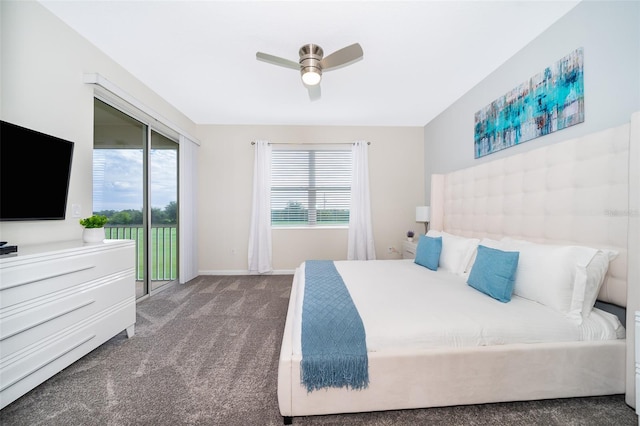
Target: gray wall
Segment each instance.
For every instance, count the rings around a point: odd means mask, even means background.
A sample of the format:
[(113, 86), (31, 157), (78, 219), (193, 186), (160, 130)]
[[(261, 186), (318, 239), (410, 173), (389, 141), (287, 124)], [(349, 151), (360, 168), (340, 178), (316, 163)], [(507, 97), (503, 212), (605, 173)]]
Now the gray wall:
[[(444, 173), (526, 151), (628, 122), (633, 112), (640, 110), (640, 2), (602, 1), (583, 1), (566, 15), (438, 116), (425, 126), (425, 158), (426, 200), (430, 199), (430, 178), (432, 173)], [(474, 160), (474, 114), (480, 109), (579, 47), (584, 47), (585, 122), (577, 125)]]

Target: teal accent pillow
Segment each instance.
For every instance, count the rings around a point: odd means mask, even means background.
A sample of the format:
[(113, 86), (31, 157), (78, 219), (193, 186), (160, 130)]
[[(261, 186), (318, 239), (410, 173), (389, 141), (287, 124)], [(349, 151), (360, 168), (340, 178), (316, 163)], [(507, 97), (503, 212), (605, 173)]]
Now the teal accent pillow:
[(519, 256), (519, 252), (508, 252), (479, 245), (477, 249), (477, 256), (467, 281), (470, 286), (500, 301), (505, 303), (510, 301), (513, 291)]
[(414, 262), (431, 270), (436, 271), (438, 267), (439, 260), (442, 249), (442, 237), (429, 237), (425, 235), (421, 235), (416, 250), (416, 256)]

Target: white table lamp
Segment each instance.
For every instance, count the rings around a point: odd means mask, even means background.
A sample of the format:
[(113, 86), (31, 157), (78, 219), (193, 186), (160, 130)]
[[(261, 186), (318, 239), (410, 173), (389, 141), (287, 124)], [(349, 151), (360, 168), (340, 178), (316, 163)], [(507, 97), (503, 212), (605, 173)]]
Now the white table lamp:
[(424, 222), (425, 224), (425, 235), (428, 231), (428, 226), (430, 218), (430, 207), (428, 206), (419, 206), (417, 207), (416, 208), (416, 222)]

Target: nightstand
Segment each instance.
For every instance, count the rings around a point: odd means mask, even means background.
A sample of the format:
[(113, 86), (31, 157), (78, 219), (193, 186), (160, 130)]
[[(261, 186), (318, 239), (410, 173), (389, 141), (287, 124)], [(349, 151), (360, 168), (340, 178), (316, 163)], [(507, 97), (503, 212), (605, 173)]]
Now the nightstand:
[(405, 259), (414, 259), (416, 254), (417, 242), (415, 242), (403, 241), (402, 246), (402, 258)]

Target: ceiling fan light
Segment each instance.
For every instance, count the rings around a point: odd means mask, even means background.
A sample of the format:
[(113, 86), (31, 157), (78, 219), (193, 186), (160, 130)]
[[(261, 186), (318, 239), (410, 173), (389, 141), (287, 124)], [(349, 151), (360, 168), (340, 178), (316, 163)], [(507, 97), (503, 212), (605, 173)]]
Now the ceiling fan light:
[(312, 86), (319, 84), (321, 80), (321, 71), (314, 67), (306, 67), (301, 70), (302, 80), (305, 85)]

